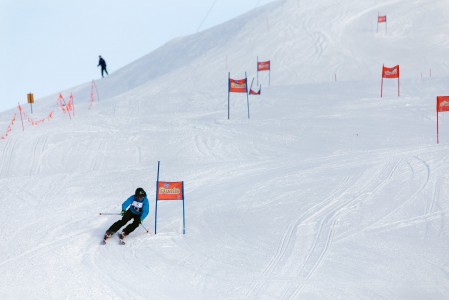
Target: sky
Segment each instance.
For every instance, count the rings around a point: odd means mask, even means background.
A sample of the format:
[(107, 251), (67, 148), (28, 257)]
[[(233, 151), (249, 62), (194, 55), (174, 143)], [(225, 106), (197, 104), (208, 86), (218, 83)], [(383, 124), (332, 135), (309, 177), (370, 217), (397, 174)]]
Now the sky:
[(38, 1), (28, 0), (0, 0), (0, 35), (2, 39), (2, 46), (0, 50), (0, 112), (15, 107), (18, 101), (25, 102), (27, 93), (34, 92), (35, 100), (74, 86), (100, 77), (100, 71), (97, 67), (99, 54), (105, 58), (110, 73), (143, 56), (174, 38), (192, 34), (231, 19), (261, 5), (271, 2), (273, 0), (201, 0), (183, 1), (169, 0), (159, 1), (137, 0), (122, 1), (116, 0), (71, 0), (67, 1), (47, 0)]

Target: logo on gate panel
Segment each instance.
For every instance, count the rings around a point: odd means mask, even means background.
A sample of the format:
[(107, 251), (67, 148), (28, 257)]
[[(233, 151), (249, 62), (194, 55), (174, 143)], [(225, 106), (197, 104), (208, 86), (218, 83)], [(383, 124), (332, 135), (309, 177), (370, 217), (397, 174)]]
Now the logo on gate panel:
[(183, 198), (183, 182), (159, 182), (158, 187), (158, 200), (182, 200)]

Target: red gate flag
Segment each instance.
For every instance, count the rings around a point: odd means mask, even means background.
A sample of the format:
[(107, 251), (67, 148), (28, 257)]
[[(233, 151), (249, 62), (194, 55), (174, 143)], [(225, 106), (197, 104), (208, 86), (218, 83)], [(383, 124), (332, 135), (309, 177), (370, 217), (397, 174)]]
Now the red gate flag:
[(251, 89), (250, 88), (249, 95), (260, 95), (261, 93), (261, 86), (258, 91), (259, 92), (256, 92)]
[(444, 112), (449, 111), (449, 96), (437, 96), (437, 108), (436, 106), (437, 112)]
[(231, 92), (238, 93), (245, 93), (247, 98), (248, 112), (248, 120), (249, 118), (249, 102), (247, 80), (247, 75), (245, 71), (245, 78), (236, 80), (237, 79), (232, 79), (230, 76), (230, 72), (228, 72), (228, 121), (230, 118), (230, 94)]
[(260, 71), (269, 71), (270, 69), (270, 61), (266, 61), (264, 62), (258, 62), (257, 65), (257, 69), (258, 73)]
[(387, 17), (385, 16), (378, 16), (378, 23), (382, 23), (387, 21)]
[(237, 80), (229, 78), (229, 92), (240, 93), (247, 93), (247, 79), (241, 79)]
[(437, 116), (436, 120), (437, 130), (437, 144), (439, 144), (439, 112), (444, 112), (449, 111), (449, 96), (437, 96), (436, 107)]
[(178, 182), (164, 182), (159, 180), (160, 161), (158, 161), (158, 166), (156, 186), (156, 194), (155, 217), (155, 229), (154, 233), (157, 234), (157, 224), (158, 200), (182, 200), (183, 212), (183, 234), (185, 234), (185, 208), (184, 201), (185, 203), (184, 194), (184, 181)]
[(382, 73), (382, 77), (385, 78), (399, 78), (399, 65), (395, 65), (397, 66), (390, 68), (383, 66)]
[(183, 192), (183, 182), (166, 182), (158, 181), (157, 194), (157, 200), (183, 200), (184, 197)]
[(398, 80), (398, 96), (400, 96), (400, 79), (399, 65), (397, 65), (391, 68), (387, 67), (386, 68), (383, 64), (382, 68), (382, 72), (381, 89), (381, 98), (383, 94), (383, 79), (386, 78), (397, 78)]
[(271, 62), (270, 60), (266, 61), (259, 62), (258, 57), (257, 55), (257, 70), (256, 75), (257, 73), (257, 79), (256, 84), (259, 85), (259, 72), (262, 71), (268, 71), (269, 80), (269, 84), (270, 86), (271, 76)]

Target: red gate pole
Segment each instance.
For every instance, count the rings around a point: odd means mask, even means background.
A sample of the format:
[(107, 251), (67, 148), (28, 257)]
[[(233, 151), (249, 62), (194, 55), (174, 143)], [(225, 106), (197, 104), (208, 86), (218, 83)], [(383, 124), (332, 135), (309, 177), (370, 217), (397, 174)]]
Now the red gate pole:
[(439, 144), (439, 120), (438, 109), (437, 112), (437, 144)]
[(383, 77), (382, 75), (381, 84), (381, 97), (382, 99), (383, 85)]

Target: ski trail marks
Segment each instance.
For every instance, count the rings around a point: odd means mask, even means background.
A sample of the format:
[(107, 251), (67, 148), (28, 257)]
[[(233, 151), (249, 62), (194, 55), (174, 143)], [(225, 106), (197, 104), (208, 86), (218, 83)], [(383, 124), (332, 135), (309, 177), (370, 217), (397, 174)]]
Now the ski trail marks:
[(30, 169), (29, 175), (37, 175), (40, 173), (41, 163), (42, 156), (47, 146), (48, 136), (49, 135), (43, 135), (45, 136), (40, 136), (34, 144), (34, 147), (32, 161)]
[(277, 268), (281, 267), (287, 258), (286, 255), (295, 245), (298, 228), (314, 212), (324, 210), (329, 205), (329, 201), (345, 191), (350, 185), (350, 179), (348, 176), (326, 199), (312, 207), (302, 214), (298, 219), (291, 223), (279, 241), (277, 249), (260, 276), (252, 285), (246, 294), (244, 299), (252, 299), (260, 296), (263, 287), (266, 286), (266, 282), (272, 279), (273, 274)]

